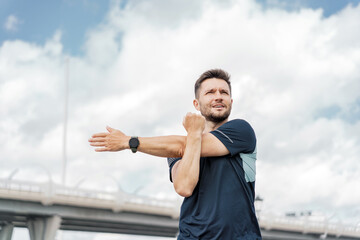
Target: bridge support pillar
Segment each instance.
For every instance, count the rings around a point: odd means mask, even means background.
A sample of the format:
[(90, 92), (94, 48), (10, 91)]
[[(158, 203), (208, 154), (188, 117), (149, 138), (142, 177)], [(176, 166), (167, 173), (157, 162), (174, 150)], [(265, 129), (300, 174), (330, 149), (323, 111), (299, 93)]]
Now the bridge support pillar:
[(56, 233), (60, 226), (61, 221), (61, 217), (56, 215), (57, 216), (53, 216), (45, 218), (36, 218), (28, 220), (28, 227), (30, 235), (30, 239), (33, 240), (54, 240), (56, 235)]
[(0, 240), (11, 240), (14, 226), (12, 225), (14, 224), (8, 223), (6, 224), (2, 226), (1, 225), (0, 236)]

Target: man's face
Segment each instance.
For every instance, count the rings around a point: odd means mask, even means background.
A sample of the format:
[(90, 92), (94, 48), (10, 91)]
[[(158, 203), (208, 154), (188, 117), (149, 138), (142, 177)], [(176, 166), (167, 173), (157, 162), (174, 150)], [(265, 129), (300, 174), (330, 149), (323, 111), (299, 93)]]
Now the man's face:
[(215, 78), (211, 78), (206, 80), (202, 82), (200, 87), (198, 90), (198, 99), (194, 99), (194, 105), (196, 109), (200, 111), (203, 116), (209, 121), (217, 123), (221, 122), (228, 118), (230, 114), (232, 105), (232, 101), (230, 94), (230, 89), (226, 81), (219, 79)]

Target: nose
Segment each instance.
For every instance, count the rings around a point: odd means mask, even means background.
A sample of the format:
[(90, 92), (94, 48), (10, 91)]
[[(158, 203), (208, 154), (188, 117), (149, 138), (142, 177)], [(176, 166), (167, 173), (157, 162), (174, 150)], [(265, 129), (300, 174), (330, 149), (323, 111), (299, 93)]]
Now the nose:
[(219, 92), (221, 91), (216, 91), (215, 94), (214, 98), (215, 96), (215, 100), (219, 100), (217, 101), (222, 100), (222, 96), (223, 97), (221, 93)]

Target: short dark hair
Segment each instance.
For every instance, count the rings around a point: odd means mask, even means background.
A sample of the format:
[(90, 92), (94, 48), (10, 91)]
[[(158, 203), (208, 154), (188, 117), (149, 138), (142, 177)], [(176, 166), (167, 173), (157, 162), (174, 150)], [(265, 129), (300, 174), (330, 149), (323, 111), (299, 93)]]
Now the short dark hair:
[(203, 73), (197, 80), (195, 84), (195, 97), (198, 98), (198, 90), (200, 87), (202, 82), (208, 79), (214, 78), (221, 79), (227, 82), (228, 85), (231, 93), (231, 88), (230, 75), (225, 71), (221, 69), (212, 69)]

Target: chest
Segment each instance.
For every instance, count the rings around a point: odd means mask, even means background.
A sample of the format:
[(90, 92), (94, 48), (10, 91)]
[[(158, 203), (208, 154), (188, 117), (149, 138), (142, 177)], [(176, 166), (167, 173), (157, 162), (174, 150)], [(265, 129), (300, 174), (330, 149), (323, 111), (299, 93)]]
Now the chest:
[(211, 189), (214, 191), (218, 191), (219, 189), (228, 188), (232, 191), (236, 186), (234, 185), (239, 185), (239, 181), (245, 181), (244, 174), (242, 163), (240, 156), (236, 156), (232, 157), (228, 156), (221, 157), (201, 158), (200, 163), (200, 172), (198, 186), (200, 191), (206, 191)]

